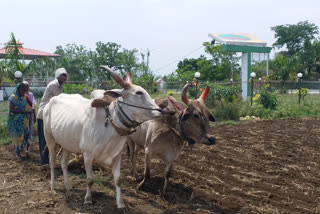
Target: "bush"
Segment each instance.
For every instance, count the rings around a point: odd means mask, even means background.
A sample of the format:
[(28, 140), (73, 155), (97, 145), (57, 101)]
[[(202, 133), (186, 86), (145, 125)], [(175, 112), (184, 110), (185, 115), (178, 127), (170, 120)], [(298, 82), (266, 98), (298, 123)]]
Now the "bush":
[(260, 96), (258, 99), (258, 103), (260, 103), (264, 108), (269, 109), (275, 110), (278, 104), (279, 94), (275, 89), (268, 84), (266, 85), (265, 85), (260, 94)]
[(226, 102), (217, 102), (215, 107), (213, 110), (213, 116), (215, 117), (216, 121), (231, 120), (239, 120), (240, 116), (240, 103), (236, 102), (232, 103)]
[(41, 98), (43, 96), (44, 92), (45, 89), (37, 88), (33, 88), (29, 90), (33, 93), (34, 97), (40, 97)]
[(239, 99), (239, 95), (241, 92), (241, 86), (239, 85), (227, 86), (215, 85), (211, 84), (210, 87), (211, 88), (206, 101), (206, 106), (207, 104), (208, 108), (212, 108), (216, 105), (215, 104), (220, 102), (227, 103), (231, 103), (241, 100)]
[(90, 94), (93, 90), (93, 88), (87, 84), (76, 84), (66, 83), (63, 87), (63, 92), (69, 94), (80, 94), (85, 95)]
[[(308, 93), (309, 89), (307, 88), (301, 88), (301, 98), (304, 99), (304, 98)], [(299, 91), (298, 89), (295, 93), (295, 95), (299, 95)]]
[(166, 96), (173, 96), (174, 94), (174, 92), (173, 91), (169, 91)]

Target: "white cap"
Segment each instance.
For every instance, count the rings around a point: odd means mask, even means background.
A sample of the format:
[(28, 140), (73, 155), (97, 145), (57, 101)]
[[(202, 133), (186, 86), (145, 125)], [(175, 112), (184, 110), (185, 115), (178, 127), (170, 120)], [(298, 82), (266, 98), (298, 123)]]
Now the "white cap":
[(55, 73), (55, 78), (57, 79), (60, 75), (64, 74), (68, 75), (65, 69), (66, 68), (60, 68), (56, 70)]

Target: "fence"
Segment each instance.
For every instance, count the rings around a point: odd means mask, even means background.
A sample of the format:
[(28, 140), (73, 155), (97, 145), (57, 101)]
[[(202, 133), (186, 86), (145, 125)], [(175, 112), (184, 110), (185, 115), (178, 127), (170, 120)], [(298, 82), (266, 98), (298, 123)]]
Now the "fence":
[[(282, 94), (294, 94), (300, 87), (298, 81), (258, 81), (254, 81), (254, 94), (260, 93), (260, 91), (264, 86), (265, 84), (269, 84), (277, 90)], [(138, 81), (134, 83), (141, 86), (147, 90), (151, 94), (161, 91), (167, 93), (171, 91), (174, 93), (180, 93), (186, 83), (181, 81), (179, 82), (164, 82), (160, 85), (155, 83), (149, 82), (140, 82)], [(76, 91), (77, 87), (73, 93), (82, 93), (85, 91), (87, 95), (94, 89), (101, 89), (108, 90), (114, 88), (120, 88), (114, 81), (108, 81), (91, 83), (84, 81), (68, 81), (67, 83), (74, 85), (85, 85), (88, 87), (81, 87), (84, 91)], [(302, 88), (306, 88), (309, 89), (308, 94), (313, 95), (320, 95), (320, 81), (302, 81)], [(0, 86), (0, 101), (9, 97), (12, 93), (16, 85), (12, 84), (5, 83)], [(228, 87), (237, 85), (241, 86), (242, 82), (199, 82), (198, 87), (203, 88), (207, 85), (218, 85)], [(35, 91), (37, 90), (43, 93), (47, 85), (47, 81), (36, 81), (28, 80), (31, 87), (31, 91)], [(195, 89), (195, 83), (191, 82), (190, 90)]]

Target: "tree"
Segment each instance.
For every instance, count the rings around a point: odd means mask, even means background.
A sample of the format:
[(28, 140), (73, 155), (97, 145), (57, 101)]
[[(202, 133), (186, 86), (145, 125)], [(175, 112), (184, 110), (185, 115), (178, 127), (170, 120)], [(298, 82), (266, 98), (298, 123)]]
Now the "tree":
[(184, 81), (192, 81), (192, 80), (194, 77), (194, 73), (198, 71), (199, 71), (199, 67), (198, 62), (205, 57), (201, 56), (197, 59), (184, 59), (184, 60), (179, 62), (177, 67), (178, 67), (176, 71), (178, 78)]
[(315, 72), (319, 73), (318, 74), (315, 80), (318, 80), (320, 77), (320, 50), (320, 41), (318, 40), (316, 40), (312, 45), (312, 50), (315, 57), (314, 60), (315, 68)]
[(198, 58), (192, 59), (185, 59), (178, 63), (178, 67), (176, 71), (176, 75), (172, 74), (167, 76), (166, 78), (171, 80), (176, 79), (185, 81), (189, 80), (193, 80), (195, 72), (200, 72), (201, 75), (199, 79), (201, 81), (229, 81), (231, 76), (231, 68), (233, 64), (234, 75), (233, 78), (235, 80), (240, 80), (240, 71), (238, 62), (240, 58), (236, 56), (236, 53), (225, 51), (223, 51), (223, 45), (218, 45), (214, 46), (207, 42), (203, 43), (205, 48), (205, 52), (213, 58), (209, 59), (202, 55)]
[[(100, 42), (96, 42), (96, 55), (95, 64), (99, 66), (102, 65), (107, 65), (114, 70), (119, 72), (124, 79), (127, 70), (130, 74), (133, 79), (138, 75), (138, 70), (141, 69), (141, 64), (139, 63), (138, 52), (136, 49), (121, 49), (121, 45), (111, 42), (106, 43)], [(111, 79), (109, 74), (100, 70), (97, 66), (98, 79), (101, 80)]]
[[(255, 63), (251, 65), (251, 72), (255, 72), (257, 74), (257, 78), (266, 76), (266, 73), (267, 61), (261, 61), (259, 62), (255, 62)], [(272, 73), (273, 72), (269, 67), (269, 73)]]
[(20, 64), (19, 60), (21, 59), (21, 55), (19, 49), (20, 46), (21, 48), (21, 44), (20, 42), (16, 40), (14, 33), (12, 32), (10, 37), (10, 41), (6, 43), (5, 48), (6, 55), (6, 59), (9, 59), (9, 63), (6, 65), (9, 67), (13, 66), (15, 69), (20, 71)]
[(79, 46), (75, 44), (67, 44), (65, 48), (61, 46), (57, 46), (55, 53), (60, 55), (61, 57), (57, 59), (57, 67), (64, 67), (67, 71), (69, 75), (69, 80), (78, 81), (85, 81), (88, 77), (91, 81), (94, 75), (94, 70), (91, 65), (89, 52), (85, 47), (81, 45)]
[[(120, 50), (121, 46), (116, 43), (108, 42), (109, 43), (104, 43), (100, 41), (96, 43), (96, 63), (94, 63), (98, 66), (103, 65), (107, 65), (114, 70), (120, 70), (122, 69), (121, 62), (121, 57)], [(111, 79), (110, 75), (98, 68), (97, 71), (97, 76), (99, 80), (103, 81), (108, 80), (106, 79), (111, 80)]]
[(121, 65), (120, 73), (124, 76), (126, 75), (126, 71), (128, 71), (133, 79), (135, 77), (137, 76), (137, 71), (140, 67), (141, 66), (139, 62), (139, 60), (137, 56), (138, 52), (136, 49), (129, 50), (127, 49), (123, 49), (123, 50), (120, 54), (120, 61)]
[(316, 25), (307, 21), (303, 21), (296, 24), (290, 25), (292, 24), (273, 26), (275, 27), (271, 27), (271, 30), (275, 32), (275, 35), (276, 41), (273, 45), (273, 47), (279, 48), (286, 47), (288, 51), (284, 51), (284, 54), (288, 56), (292, 56), (299, 52), (302, 48), (306, 40), (312, 41), (315, 37), (315, 35), (319, 33), (318, 28)]
[[(233, 80), (240, 80), (240, 71), (238, 62), (239, 60), (235, 52), (225, 51), (223, 51), (223, 45), (211, 45), (210, 43), (206, 42), (204, 44), (205, 48), (205, 52), (211, 56), (212, 56), (211, 62), (213, 66), (212, 71), (212, 76), (211, 80), (222, 81), (229, 81), (231, 77), (232, 76), (233, 76)], [(231, 66), (233, 66), (234, 73), (231, 76)]]
[(304, 66), (306, 72), (305, 73), (309, 75), (311, 74), (311, 73), (315, 68), (315, 52), (313, 51), (313, 47), (311, 42), (308, 38), (304, 43), (302, 49), (299, 54), (301, 64)]
[(299, 69), (299, 65), (298, 67), (299, 62), (299, 58), (296, 54), (294, 57), (289, 57), (280, 53), (275, 56), (275, 59), (270, 62), (270, 68), (275, 72), (270, 75), (270, 76), (272, 79), (281, 80), (281, 87), (284, 91), (285, 81), (287, 81), (288, 80), (290, 76), (292, 76), (296, 77), (296, 74), (297, 70), (295, 69)]
[(6, 64), (6, 68), (8, 72), (8, 75), (10, 79), (14, 79), (14, 72), (16, 71), (20, 71), (24, 74), (23, 75), (27, 74), (30, 70), (30, 68), (31, 66), (21, 62), (22, 57), (19, 49), (22, 45), (23, 44), (16, 40), (14, 33), (12, 31), (9, 42), (6, 43), (5, 48), (6, 55), (5, 59), (10, 61), (8, 62), (10, 63)]

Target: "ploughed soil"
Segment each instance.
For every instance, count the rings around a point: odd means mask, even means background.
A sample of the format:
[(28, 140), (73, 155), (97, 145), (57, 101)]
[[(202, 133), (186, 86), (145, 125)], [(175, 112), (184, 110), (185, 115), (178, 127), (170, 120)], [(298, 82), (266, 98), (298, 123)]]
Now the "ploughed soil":
[[(121, 186), (124, 198), (128, 207), (129, 213), (224, 213), (228, 214), (239, 213), (320, 213), (320, 119), (306, 118), (297, 119), (264, 120), (245, 122), (235, 125), (214, 125), (213, 130), (217, 140), (216, 145), (210, 146), (196, 144), (192, 152), (187, 146), (174, 164), (167, 194), (162, 194), (160, 190), (164, 182), (163, 176), (164, 164), (156, 158), (152, 161), (151, 179), (142, 190), (135, 189), (138, 183), (131, 174), (131, 167), (129, 159), (124, 149), (121, 170)], [(69, 173), (73, 189), (68, 192), (64, 191), (62, 171), (57, 168), (57, 191), (50, 191), (50, 177), (49, 170), (40, 168), (37, 143), (33, 143), (31, 157), (21, 162), (17, 162), (11, 145), (0, 146), (0, 213), (122, 213), (116, 207), (114, 184), (110, 168), (105, 169), (97, 165), (94, 168), (96, 177), (96, 181), (93, 186), (93, 205), (82, 205), (86, 189), (85, 171), (82, 163), (70, 166)], [(143, 153), (139, 153), (137, 168), (141, 175), (143, 171)]]

